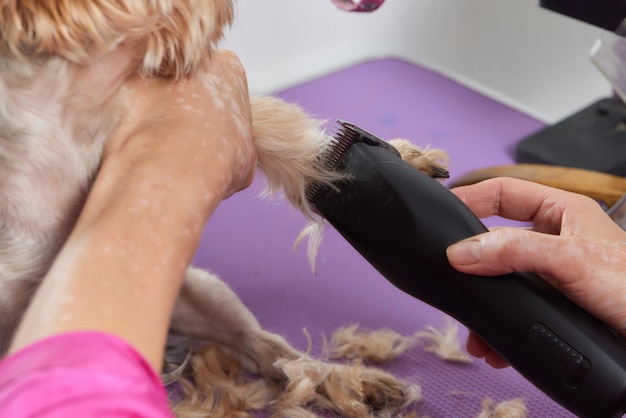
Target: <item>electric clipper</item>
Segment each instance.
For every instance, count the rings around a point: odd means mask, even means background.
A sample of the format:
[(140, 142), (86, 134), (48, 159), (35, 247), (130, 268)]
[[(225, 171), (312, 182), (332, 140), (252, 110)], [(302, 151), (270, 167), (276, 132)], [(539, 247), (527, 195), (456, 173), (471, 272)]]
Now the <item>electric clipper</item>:
[(347, 179), (336, 182), (332, 187), (316, 183), (307, 188), (307, 198), (318, 212), (371, 264), (396, 287), (455, 318), (477, 334), (526, 378), (561, 405), (581, 417), (621, 417), (626, 406), (626, 345), (618, 335), (536, 275), (525, 273), (514, 273), (497, 277), (471, 276), (457, 271), (448, 264), (446, 250), (449, 245), (488, 230), (478, 218), (447, 188), (403, 161), (392, 146), (358, 127), (339, 120), (340, 126), (329, 149), (319, 157), (318, 163), (325, 169), (346, 173)]

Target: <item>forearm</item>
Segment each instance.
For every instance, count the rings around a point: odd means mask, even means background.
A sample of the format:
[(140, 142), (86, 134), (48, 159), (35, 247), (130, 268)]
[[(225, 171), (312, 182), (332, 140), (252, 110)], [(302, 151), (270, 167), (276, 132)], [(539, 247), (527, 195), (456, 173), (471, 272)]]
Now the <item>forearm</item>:
[[(43, 337), (62, 332), (88, 329), (109, 332), (120, 336), (137, 348), (155, 368), (159, 367), (170, 314), (185, 270), (193, 255), (207, 218), (221, 200), (228, 185), (228, 163), (216, 153), (205, 152), (190, 162), (188, 156), (195, 154), (184, 148), (193, 145), (182, 141), (176, 145), (154, 143), (154, 138), (138, 139), (127, 142), (132, 149), (123, 148), (106, 158), (75, 228), (44, 281), (28, 311), (13, 342), (12, 351)], [(155, 145), (143, 147), (151, 142)]]

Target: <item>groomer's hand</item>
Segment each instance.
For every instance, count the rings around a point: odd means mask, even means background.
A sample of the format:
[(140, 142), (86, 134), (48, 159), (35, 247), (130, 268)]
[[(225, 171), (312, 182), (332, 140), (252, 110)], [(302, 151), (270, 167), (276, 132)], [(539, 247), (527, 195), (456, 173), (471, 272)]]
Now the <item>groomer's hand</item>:
[[(223, 198), (250, 185), (255, 172), (256, 154), (251, 142), (251, 121), (249, 95), (244, 70), (236, 55), (227, 50), (218, 50), (213, 52), (208, 68), (193, 75), (176, 81), (159, 79), (147, 79), (137, 76), (127, 81), (124, 85), (127, 112), (123, 116), (122, 125), (108, 143), (104, 155), (105, 162), (111, 154), (137, 155), (138, 159), (145, 155), (151, 158), (159, 152), (163, 152), (163, 157), (171, 160), (172, 145), (178, 150), (180, 164), (189, 166), (189, 170), (201, 168), (198, 180), (211, 178), (216, 173), (228, 172)], [(221, 166), (215, 167), (216, 157)]]
[[(514, 220), (532, 222), (532, 228), (494, 228), (489, 232), (464, 240), (449, 247), (447, 253), (451, 265), (459, 271), (475, 275), (492, 276), (518, 271), (527, 271), (537, 273), (563, 292), (574, 302), (626, 337), (626, 233), (609, 218), (595, 201), (587, 197), (525, 181), (506, 178), (498, 178), (452, 190), (480, 218), (497, 215)], [(507, 364), (475, 335), (471, 334), (466, 345), (469, 353), (477, 357), (486, 358), (487, 363), (495, 367), (503, 367)]]

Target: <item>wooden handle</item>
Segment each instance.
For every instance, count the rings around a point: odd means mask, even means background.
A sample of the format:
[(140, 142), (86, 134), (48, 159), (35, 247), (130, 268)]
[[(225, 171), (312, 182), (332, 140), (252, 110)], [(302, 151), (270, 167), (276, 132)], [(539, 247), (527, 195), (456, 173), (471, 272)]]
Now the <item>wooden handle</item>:
[(500, 177), (511, 177), (531, 181), (585, 195), (603, 202), (610, 207), (626, 193), (626, 179), (618, 176), (590, 170), (558, 166), (552, 166), (540, 164), (517, 164), (511, 165), (497, 166), (476, 170), (460, 177), (451, 182), (451, 187), (455, 187), (472, 184), (491, 178)]

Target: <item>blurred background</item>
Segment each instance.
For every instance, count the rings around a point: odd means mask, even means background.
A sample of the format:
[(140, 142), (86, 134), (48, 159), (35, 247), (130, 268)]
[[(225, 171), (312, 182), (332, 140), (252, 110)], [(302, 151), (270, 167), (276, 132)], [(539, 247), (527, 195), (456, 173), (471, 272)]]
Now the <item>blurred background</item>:
[(237, 53), (246, 67), (252, 92), (271, 93), (372, 58), (401, 58), (444, 75), (482, 94), (495, 99), (546, 123), (552, 123), (602, 97), (611, 94), (610, 86), (589, 60), (589, 51), (603, 30), (539, 7), (539, 0), (388, 0), (374, 13), (348, 13), (340, 11), (328, 0), (272, 0), (254, 1), (237, 1), (237, 18), (223, 45)]

